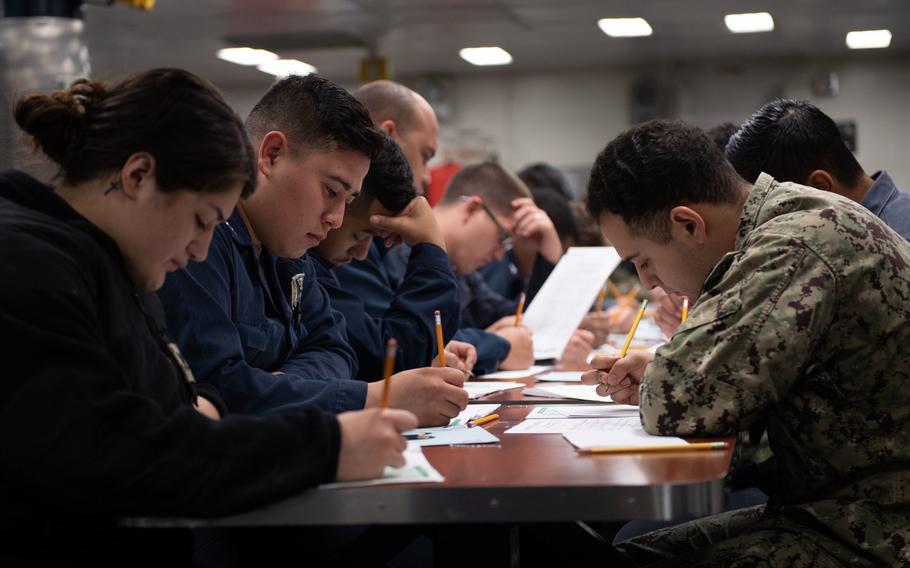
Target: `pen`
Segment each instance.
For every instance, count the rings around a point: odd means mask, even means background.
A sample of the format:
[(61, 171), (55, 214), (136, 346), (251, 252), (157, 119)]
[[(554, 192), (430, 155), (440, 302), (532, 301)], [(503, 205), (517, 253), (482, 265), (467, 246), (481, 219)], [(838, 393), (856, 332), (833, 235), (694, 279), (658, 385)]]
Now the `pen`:
[(435, 318), (435, 329), (438, 348), (438, 357), (439, 367), (445, 367), (446, 363), (444, 346), (442, 325), (441, 324), (441, 314), (439, 310), (435, 310), (434, 314)]
[(515, 326), (519, 326), (521, 322), (522, 314), (526, 298), (526, 293), (522, 292), (519, 298), (518, 305), (515, 318)]
[(648, 300), (643, 300), (635, 319), (624, 344), (620, 352), (620, 358), (625, 357), (627, 353), (635, 333), (636, 332), (644, 313), (648, 303)]
[(687, 319), (689, 307), (689, 300), (687, 296), (683, 297), (683, 301), (682, 310), (681, 320), (680, 324), (684, 323)]
[(634, 446), (598, 447), (582, 448), (578, 449), (578, 453), (593, 454), (634, 453), (676, 452), (699, 451), (708, 451), (725, 450), (729, 446), (727, 442), (706, 442), (704, 443), (692, 443), (684, 445), (648, 446)]
[(380, 408), (387, 408), (388, 404), (391, 379), (397, 348), (397, 342), (394, 338), (390, 338), (387, 343), (386, 355), (384, 369), (384, 385), (380, 404)]
[(494, 413), (483, 417), (478, 419), (470, 420), (467, 425), (469, 428), (491, 422), (499, 418), (499, 415)]

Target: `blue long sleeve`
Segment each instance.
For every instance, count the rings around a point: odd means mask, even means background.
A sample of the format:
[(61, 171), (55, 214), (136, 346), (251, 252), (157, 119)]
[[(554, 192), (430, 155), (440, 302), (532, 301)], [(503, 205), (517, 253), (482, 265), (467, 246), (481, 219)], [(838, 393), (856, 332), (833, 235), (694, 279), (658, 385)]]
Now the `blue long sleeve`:
[(477, 351), (477, 361), (474, 367), (474, 374), (481, 375), (496, 371), (501, 363), (509, 354), (511, 346), (507, 340), (497, 335), (475, 328), (462, 328), (455, 334), (454, 339), (472, 344)]
[[(259, 414), (292, 410), (314, 405), (333, 412), (362, 408), (366, 398), (366, 384), (352, 379), (357, 370), (355, 354), (345, 339), (343, 318), (331, 310), (328, 297), (316, 281), (314, 269), (307, 259), (280, 262), (266, 253), (257, 257), (251, 245), (247, 248), (241, 221), (237, 214), (217, 228), (206, 261), (192, 264), (187, 269), (170, 274), (159, 295), (165, 307), (169, 327), (199, 381), (212, 383), (217, 387), (231, 412)], [(298, 309), (294, 310), (281, 283), (296, 269), (303, 273)]]
[[(442, 315), (443, 336), (446, 343), (456, 333), (459, 323), (459, 302), (457, 285), (446, 254), (441, 248), (431, 244), (419, 244), (411, 250), (405, 275), (397, 289), (393, 289), (386, 272), (377, 243), (373, 243), (366, 260), (334, 268), (322, 259), (314, 258), (320, 284), (328, 292), (334, 309), (342, 312), (347, 323), (348, 338), (357, 355), (359, 367), (358, 378), (373, 380), (381, 377), (386, 343), (389, 338), (396, 338), (399, 346), (396, 371), (431, 365), (437, 351), (434, 317), (434, 311), (438, 309)], [(338, 274), (344, 278), (343, 284)]]

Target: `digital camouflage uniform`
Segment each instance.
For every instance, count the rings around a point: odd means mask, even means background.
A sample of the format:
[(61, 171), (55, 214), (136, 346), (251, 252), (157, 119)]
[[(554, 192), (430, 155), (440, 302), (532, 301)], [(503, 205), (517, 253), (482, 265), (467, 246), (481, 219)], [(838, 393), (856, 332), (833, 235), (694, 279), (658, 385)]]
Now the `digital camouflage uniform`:
[(653, 434), (689, 436), (730, 436), (764, 421), (774, 456), (774, 469), (762, 488), (770, 497), (768, 505), (722, 514), (635, 538), (618, 545), (622, 552), (639, 564), (661, 561), (670, 566), (700, 565), (717, 566), (825, 566), (910, 565), (910, 251), (904, 239), (859, 205), (839, 196), (790, 183), (777, 183), (763, 173), (746, 199), (733, 252), (726, 254), (708, 276), (697, 305), (670, 341), (659, 349), (641, 384), (641, 418), (645, 430)]

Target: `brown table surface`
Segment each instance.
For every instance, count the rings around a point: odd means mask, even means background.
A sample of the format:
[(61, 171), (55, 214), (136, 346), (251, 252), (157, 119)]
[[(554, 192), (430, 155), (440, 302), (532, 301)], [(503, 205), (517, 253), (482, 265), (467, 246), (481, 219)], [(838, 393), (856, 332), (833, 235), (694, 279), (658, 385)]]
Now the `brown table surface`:
[[(123, 520), (127, 526), (246, 526), (301, 525), (497, 523), (587, 521), (618, 521), (636, 518), (667, 520), (722, 512), (725, 496), (723, 481), (730, 465), (732, 447), (724, 451), (653, 454), (581, 455), (559, 434), (503, 435), (504, 430), (522, 421), (533, 406), (555, 402), (522, 395), (520, 388), (483, 397), (471, 403), (504, 403), (497, 412), (501, 419), (482, 426), (501, 439), (499, 444), (425, 447), (424, 452), (431, 464), (446, 478), (440, 483), (311, 490), (266, 507), (246, 513), (213, 520), (134, 518)], [(534, 383), (530, 378), (520, 382)]]

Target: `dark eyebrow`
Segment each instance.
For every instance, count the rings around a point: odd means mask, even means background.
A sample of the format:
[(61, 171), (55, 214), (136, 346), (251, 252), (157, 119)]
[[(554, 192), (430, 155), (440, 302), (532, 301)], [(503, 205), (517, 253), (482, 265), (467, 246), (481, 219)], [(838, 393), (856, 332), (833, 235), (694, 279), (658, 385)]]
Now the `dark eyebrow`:
[(336, 175), (329, 175), (328, 178), (335, 181), (343, 186), (346, 191), (351, 192), (351, 184), (346, 180)]
[(623, 261), (627, 262), (631, 262), (634, 259), (639, 256), (639, 253), (635, 253), (623, 259)]
[(222, 211), (217, 206), (210, 204), (208, 205), (216, 212), (219, 223), (225, 220), (225, 217)]

